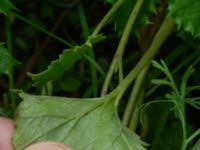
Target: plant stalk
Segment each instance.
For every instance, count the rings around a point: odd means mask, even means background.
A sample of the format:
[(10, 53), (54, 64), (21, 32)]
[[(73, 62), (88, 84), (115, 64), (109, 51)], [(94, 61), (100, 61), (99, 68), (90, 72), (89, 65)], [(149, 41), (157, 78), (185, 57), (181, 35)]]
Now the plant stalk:
[(118, 0), (113, 6), (107, 13), (100, 22), (95, 29), (91, 36), (95, 36), (98, 35), (98, 34), (103, 27), (107, 22), (113, 15), (122, 4), (123, 4), (124, 0)]
[(135, 109), (135, 104), (139, 102), (137, 102), (138, 100), (138, 95), (140, 95), (141, 89), (143, 86), (144, 81), (146, 77), (147, 71), (148, 73), (149, 67), (151, 65), (147, 65), (149, 66), (146, 66), (138, 76), (135, 82), (132, 90), (131, 93), (130, 97), (126, 106), (125, 111), (123, 115), (122, 123), (126, 126), (129, 124), (130, 118), (134, 118), (130, 115), (135, 116), (133, 115), (132, 115), (133, 113), (134, 107)]
[[(137, 0), (137, 1), (131, 13), (127, 23), (124, 30), (118, 46), (115, 54), (111, 64), (105, 80), (103, 86), (101, 94), (101, 96), (104, 96), (107, 92), (109, 84), (112, 78), (112, 76), (116, 68), (117, 67), (118, 67), (119, 71), (119, 76), (120, 82), (123, 78), (123, 74), (122, 61), (123, 53), (125, 49), (129, 37), (134, 23), (138, 15), (144, 1), (145, 0)], [(116, 66), (117, 64), (118, 66)]]
[[(12, 38), (11, 27), (10, 18), (11, 16), (9, 12), (8, 16), (5, 17), (5, 24), (6, 32), (7, 48), (8, 50), (12, 57), (12, 48), (13, 50), (12, 43)], [(11, 101), (12, 111), (12, 115), (14, 115), (16, 108), (16, 100), (13, 94), (14, 93), (9, 92), (9, 94)], [(14, 88), (14, 84), (13, 71), (11, 71), (8, 76), (9, 88), (9, 89), (13, 89)]]
[(145, 67), (146, 65), (150, 64), (150, 62), (158, 51), (162, 44), (163, 44), (170, 34), (172, 32), (174, 25), (175, 24), (173, 19), (169, 17), (166, 17), (163, 22), (159, 30), (155, 36), (150, 46), (144, 55), (137, 64), (132, 70), (113, 92), (117, 92), (124, 93), (124, 92), (133, 81), (140, 73)]

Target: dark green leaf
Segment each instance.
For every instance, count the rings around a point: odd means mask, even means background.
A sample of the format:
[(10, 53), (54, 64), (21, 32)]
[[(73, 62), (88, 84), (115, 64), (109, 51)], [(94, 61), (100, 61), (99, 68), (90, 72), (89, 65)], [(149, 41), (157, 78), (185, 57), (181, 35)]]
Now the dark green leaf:
[(170, 6), (169, 9), (169, 13), (175, 20), (177, 24), (179, 29), (181, 28), (185, 31), (189, 32), (193, 35), (197, 37), (198, 36), (199, 38), (200, 34), (200, 28), (199, 24), (200, 16), (200, 1), (198, 0), (171, 0)]
[(166, 80), (162, 79), (154, 79), (153, 78), (152, 83), (159, 85), (170, 85), (170, 82)]
[(16, 129), (13, 141), (15, 146), (16, 150), (23, 150), (27, 146), (33, 143), (44, 140), (51, 140), (61, 142), (71, 146), (72, 147), (77, 150), (145, 150), (143, 143), (136, 134), (135, 134), (121, 124), (116, 111), (115, 104), (115, 99), (106, 98), (82, 99), (65, 98), (59, 97), (38, 96), (28, 95), (23, 93), (19, 95), (23, 98), (23, 100), (19, 107), (19, 111), (16, 123), (17, 128)]
[(1, 0), (0, 3), (0, 13), (2, 13), (6, 15), (11, 11), (9, 10), (15, 9), (16, 11), (16, 7), (9, 1), (11, 0)]
[(3, 74), (5, 74), (9, 76), (12, 72), (13, 68), (13, 66), (19, 64), (19, 62), (13, 58), (6, 48), (1, 44), (0, 45), (0, 75)]
[(87, 45), (83, 45), (81, 46), (77, 46), (73, 49), (70, 49), (64, 50), (62, 54), (61, 54), (57, 60), (52, 61), (50, 65), (48, 66), (47, 70), (44, 71), (37, 74), (28, 73), (28, 74), (36, 84), (44, 84), (48, 82), (49, 81), (55, 81), (59, 79), (63, 74), (64, 72), (74, 65), (75, 62), (81, 59), (90, 47)]
[(163, 133), (161, 138), (160, 139), (159, 145), (157, 149), (158, 150), (179, 150), (181, 149), (182, 137), (182, 126), (180, 122), (175, 122), (177, 123), (172, 123), (170, 126), (166, 127), (164, 132)]

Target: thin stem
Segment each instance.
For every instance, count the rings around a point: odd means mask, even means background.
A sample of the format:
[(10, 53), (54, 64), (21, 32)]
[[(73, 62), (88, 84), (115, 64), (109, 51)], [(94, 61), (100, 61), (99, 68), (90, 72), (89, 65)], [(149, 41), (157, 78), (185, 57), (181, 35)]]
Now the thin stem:
[[(78, 9), (79, 11), (79, 16), (82, 29), (83, 33), (84, 39), (87, 40), (89, 35), (89, 29), (87, 21), (85, 14), (85, 13), (81, 4), (80, 2)], [(90, 70), (92, 83), (93, 91), (93, 96), (96, 97), (97, 95), (98, 90), (97, 75), (97, 71), (93, 64), (90, 63)], [(88, 55), (90, 59), (94, 62), (97, 62), (95, 61), (95, 57), (94, 53), (93, 48), (90, 48), (88, 51)]]
[(144, 86), (140, 88), (140, 93), (138, 93), (137, 100), (137, 101), (130, 117), (130, 122), (128, 127), (133, 131), (135, 131), (137, 127), (139, 119), (139, 110), (138, 108), (142, 105), (145, 95), (145, 88)]
[(184, 113), (181, 108), (178, 108), (178, 111), (182, 125), (182, 133), (183, 133), (182, 137), (182, 141), (181, 150), (186, 150), (186, 137), (187, 139), (186, 128), (185, 117)]
[(187, 145), (196, 137), (200, 134), (200, 128), (196, 130), (186, 141), (185, 148), (187, 148)]
[[(5, 22), (6, 34), (7, 44), (7, 48), (10, 54), (12, 55), (12, 38), (11, 27), (10, 18), (10, 14), (7, 14), (9, 15), (5, 17)], [(13, 115), (14, 115), (16, 108), (16, 100), (13, 94), (14, 93), (9, 92), (10, 100), (11, 98), (12, 111)], [(13, 72), (11, 71), (8, 76), (9, 88), (9, 89), (13, 89), (14, 87), (14, 85)]]
[(93, 33), (92, 32), (92, 36), (98, 35), (98, 34), (103, 27), (107, 22), (113, 15), (119, 7), (123, 4), (124, 0), (118, 0), (113, 6), (107, 13), (100, 22), (97, 26)]
[(131, 114), (133, 114), (133, 111), (135, 107), (136, 102), (138, 99), (138, 95), (140, 95), (141, 89), (143, 86), (144, 81), (146, 77), (146, 75), (148, 71), (150, 65), (149, 65), (147, 66), (146, 66), (138, 76), (136, 80), (132, 89), (131, 94), (129, 98), (128, 102), (126, 106), (125, 111), (123, 115), (122, 123), (126, 126), (129, 124), (129, 121), (131, 117), (132, 116), (130, 115), (135, 116)]
[(14, 12), (11, 13), (19, 19), (29, 24), (37, 29), (42, 32), (43, 32), (49, 36), (66, 45), (70, 47), (71, 48), (72, 48), (75, 46), (73, 45), (60, 37), (56, 35), (51, 32), (48, 31), (35, 23), (28, 19)]
[(121, 38), (117, 49), (114, 57), (109, 69), (109, 72), (108, 72), (102, 89), (101, 96), (103, 96), (107, 93), (108, 87), (110, 82), (115, 69), (116, 69), (116, 64), (118, 64), (119, 73), (119, 77), (121, 81), (123, 77), (122, 59), (124, 51), (130, 35), (132, 27), (136, 19), (142, 5), (144, 1), (145, 0), (137, 0), (137, 1), (131, 13), (127, 23), (124, 30)]
[(161, 26), (159, 30), (153, 40), (150, 46), (144, 55), (133, 69), (119, 85), (114, 91), (120, 92), (124, 92), (132, 82), (139, 74), (145, 66), (149, 64), (152, 59), (158, 51), (161, 46), (165, 41), (172, 31), (172, 30), (174, 26), (174, 20), (172, 18), (168, 17), (166, 17)]
[(106, 74), (102, 67), (95, 61), (90, 57), (88, 55), (84, 55), (85, 58), (89, 61), (92, 66), (93, 64), (93, 67), (95, 67), (97, 71), (101, 74), (102, 77), (105, 77), (106, 75)]

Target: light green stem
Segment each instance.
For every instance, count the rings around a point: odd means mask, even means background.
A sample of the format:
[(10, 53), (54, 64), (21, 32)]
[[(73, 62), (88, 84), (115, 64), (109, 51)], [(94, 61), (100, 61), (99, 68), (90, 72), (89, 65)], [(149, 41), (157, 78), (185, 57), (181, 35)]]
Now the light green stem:
[(128, 126), (132, 131), (136, 131), (139, 119), (139, 109), (138, 109), (142, 104), (144, 100), (145, 94), (145, 87), (141, 87), (143, 88), (140, 88), (140, 93), (138, 93), (137, 100), (136, 104), (135, 104), (133, 112), (132, 110), (132, 115), (130, 117), (130, 122)]
[[(119, 77), (120, 81), (122, 80), (123, 76), (122, 59), (125, 48), (128, 41), (128, 39), (130, 35), (132, 27), (136, 19), (139, 12), (144, 1), (145, 0), (137, 0), (137, 1), (131, 13), (127, 23), (124, 30), (121, 38), (117, 49), (111, 64), (105, 80), (103, 86), (101, 94), (101, 96), (104, 96), (107, 92), (109, 84), (111, 80), (113, 74), (116, 68), (117, 67), (118, 67), (119, 71)], [(118, 66), (116, 66), (117, 64)]]
[[(87, 21), (84, 10), (80, 2), (78, 9), (79, 11), (79, 16), (82, 29), (84, 38), (86, 39), (84, 40), (87, 40), (89, 36), (89, 29)], [(93, 91), (93, 96), (96, 97), (97, 97), (98, 90), (97, 71), (95, 67), (94, 68), (93, 64), (90, 63), (89, 67), (90, 66), (91, 79), (93, 88), (92, 87)], [(88, 55), (90, 59), (94, 62), (96, 62), (95, 60), (95, 56), (94, 51), (92, 46), (89, 50), (88, 48)]]
[(95, 29), (91, 36), (95, 36), (98, 35), (98, 34), (103, 27), (107, 22), (113, 15), (119, 7), (123, 4), (124, 0), (118, 0), (113, 6), (107, 13), (100, 22)]
[(187, 148), (187, 145), (195, 138), (200, 134), (200, 128), (196, 130), (186, 141), (185, 148)]
[(129, 123), (130, 118), (134, 118), (132, 117), (131, 116), (131, 115), (134, 116), (133, 111), (135, 107), (135, 104), (139, 102), (137, 102), (138, 100), (138, 95), (140, 95), (141, 89), (143, 86), (144, 81), (146, 77), (146, 75), (148, 71), (150, 65), (146, 66), (138, 76), (135, 82), (132, 90), (131, 93), (130, 97), (126, 106), (125, 113), (124, 111), (122, 122), (126, 127)]
[(174, 20), (172, 18), (168, 17), (166, 17), (161, 26), (159, 30), (153, 40), (150, 46), (144, 55), (133, 69), (119, 85), (113, 92), (120, 92), (124, 93), (124, 92), (133, 81), (139, 74), (145, 66), (149, 64), (152, 59), (158, 51), (161, 46), (165, 41), (172, 31), (172, 30), (174, 26)]

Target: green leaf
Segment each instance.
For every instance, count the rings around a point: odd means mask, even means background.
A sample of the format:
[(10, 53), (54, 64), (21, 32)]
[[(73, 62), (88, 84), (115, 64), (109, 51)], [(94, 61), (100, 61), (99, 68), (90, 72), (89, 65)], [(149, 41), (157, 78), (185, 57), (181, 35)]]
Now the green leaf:
[(37, 74), (28, 73), (28, 74), (36, 84), (37, 85), (39, 85), (47, 83), (49, 81), (55, 81), (59, 79), (61, 79), (60, 78), (66, 70), (70, 69), (74, 64), (76, 62), (81, 59), (90, 47), (91, 46), (85, 45), (81, 45), (83, 46), (77, 46), (73, 49), (68, 49), (63, 51), (63, 52), (59, 57), (58, 59), (51, 62), (51, 63), (46, 70)]
[(152, 82), (153, 84), (162, 85), (166, 85), (170, 86), (170, 82), (164, 79), (153, 79)]
[(1, 0), (0, 3), (0, 15), (1, 13), (6, 15), (13, 9), (17, 10), (15, 6), (9, 1), (11, 0)]
[(13, 68), (13, 66), (17, 65), (18, 63), (19, 65), (19, 62), (11, 56), (11, 55), (5, 47), (1, 44), (0, 45), (0, 75), (2, 74), (11, 75)]
[(106, 36), (105, 36), (101, 34), (93, 36), (89, 36), (87, 41), (89, 41), (87, 42), (93, 45), (97, 43), (106, 39)]
[(17, 150), (23, 150), (27, 146), (31, 144), (36, 142), (45, 140), (56, 141), (64, 143), (72, 147), (77, 150), (111, 150), (109, 149), (118, 150), (145, 150), (143, 143), (136, 134), (135, 134), (121, 124), (116, 111), (115, 107), (115, 99), (111, 99), (107, 97), (102, 98), (84, 99), (79, 99), (58, 97), (40, 96), (35, 96), (22, 93), (20, 95), (23, 99), (23, 100), (19, 107), (19, 111), (18, 116), (16, 120), (16, 129), (13, 140), (14, 145)]
[(166, 127), (160, 138), (159, 144), (157, 148), (157, 150), (179, 150), (181, 149), (182, 135), (182, 126), (180, 122), (175, 122)]
[(182, 28), (184, 31), (189, 32), (193, 35), (197, 37), (199, 37), (200, 35), (200, 28), (199, 24), (200, 16), (200, 1), (198, 0), (171, 0), (169, 8), (169, 15), (171, 15), (175, 20), (177, 24), (179, 29)]

